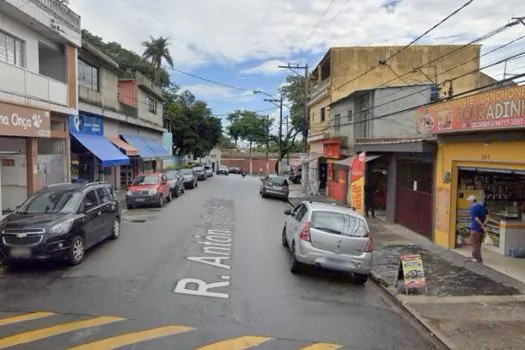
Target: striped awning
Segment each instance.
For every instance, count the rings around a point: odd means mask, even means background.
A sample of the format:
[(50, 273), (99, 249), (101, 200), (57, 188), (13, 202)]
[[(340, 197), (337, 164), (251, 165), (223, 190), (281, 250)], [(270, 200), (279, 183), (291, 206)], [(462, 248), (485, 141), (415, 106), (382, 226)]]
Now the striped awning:
[(132, 146), (123, 140), (118, 136), (108, 136), (107, 138), (116, 146), (122, 150), (128, 156), (139, 156), (139, 150), (136, 148)]

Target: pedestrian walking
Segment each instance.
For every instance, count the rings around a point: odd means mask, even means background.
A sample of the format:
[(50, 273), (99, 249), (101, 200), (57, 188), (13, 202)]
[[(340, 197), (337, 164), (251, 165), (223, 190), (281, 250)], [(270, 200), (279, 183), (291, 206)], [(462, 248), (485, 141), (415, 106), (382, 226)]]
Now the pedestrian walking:
[(369, 217), (369, 211), (373, 217), (371, 218), (375, 218), (375, 200), (374, 195), (375, 197), (376, 188), (374, 184), (368, 184), (366, 185), (365, 186), (365, 209), (366, 217)]
[(484, 205), (479, 204), (476, 196), (472, 195), (467, 198), (467, 200), (472, 203), (472, 204), (469, 210), (469, 214), (471, 219), (471, 223), (470, 227), (471, 231), (471, 235), (470, 239), (472, 247), (472, 262), (483, 263), (481, 249), (484, 237), (486, 225), (488, 218), (488, 213)]

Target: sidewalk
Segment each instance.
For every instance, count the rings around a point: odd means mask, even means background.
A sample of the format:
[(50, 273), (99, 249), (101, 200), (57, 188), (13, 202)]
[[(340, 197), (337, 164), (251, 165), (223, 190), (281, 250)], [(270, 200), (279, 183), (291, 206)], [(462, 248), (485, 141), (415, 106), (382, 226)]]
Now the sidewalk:
[(298, 184), (292, 184), (289, 186), (290, 190), (288, 200), (289, 204), (293, 207), (297, 206), (297, 205), (306, 200), (310, 200), (319, 202), (328, 203), (336, 203), (336, 201), (324, 195), (309, 196), (304, 193), (302, 189), (302, 185)]
[[(369, 224), (375, 243), (375, 258), (372, 279), (381, 285), (424, 325), (447, 346), (452, 349), (525, 349), (525, 284), (483, 265), (474, 263), (457, 253), (440, 247), (423, 237), (401, 226), (376, 219), (368, 219)], [(396, 287), (399, 262), (399, 255), (417, 253), (422, 255), (426, 278), (428, 295), (424, 290), (411, 292), (407, 296), (401, 283)]]

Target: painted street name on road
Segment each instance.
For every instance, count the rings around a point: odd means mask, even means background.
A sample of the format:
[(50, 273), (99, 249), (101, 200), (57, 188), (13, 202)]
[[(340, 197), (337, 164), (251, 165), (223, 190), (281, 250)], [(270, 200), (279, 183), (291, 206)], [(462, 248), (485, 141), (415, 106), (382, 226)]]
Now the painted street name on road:
[[(232, 255), (232, 244), (233, 240), (235, 215), (233, 205), (233, 201), (229, 200), (212, 199), (206, 202), (205, 206), (208, 210), (207, 213), (201, 216), (204, 223), (205, 235), (195, 235), (196, 242), (200, 247), (203, 256), (186, 256), (187, 260), (225, 270), (231, 270), (230, 262)], [(223, 290), (227, 287), (230, 287), (230, 276), (223, 274), (219, 276), (222, 281), (216, 281), (211, 282), (196, 278), (187, 278), (181, 279), (177, 282), (173, 291), (174, 293), (198, 296), (203, 296), (224, 299), (228, 299), (230, 295)], [(218, 288), (223, 288), (222, 290), (217, 291)]]

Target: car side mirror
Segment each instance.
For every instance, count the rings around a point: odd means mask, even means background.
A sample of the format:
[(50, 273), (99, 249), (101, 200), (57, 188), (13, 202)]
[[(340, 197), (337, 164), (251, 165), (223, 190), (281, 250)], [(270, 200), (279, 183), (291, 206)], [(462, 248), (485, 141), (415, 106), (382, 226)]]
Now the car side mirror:
[(291, 215), (292, 215), (292, 210), (290, 209), (286, 209), (284, 212), (284, 214), (288, 216)]
[(17, 205), (15, 208), (16, 212), (17, 211), (22, 207), (19, 205)]

